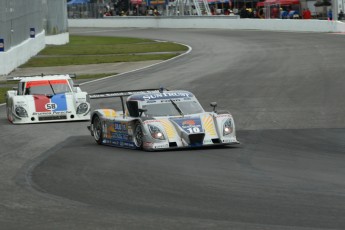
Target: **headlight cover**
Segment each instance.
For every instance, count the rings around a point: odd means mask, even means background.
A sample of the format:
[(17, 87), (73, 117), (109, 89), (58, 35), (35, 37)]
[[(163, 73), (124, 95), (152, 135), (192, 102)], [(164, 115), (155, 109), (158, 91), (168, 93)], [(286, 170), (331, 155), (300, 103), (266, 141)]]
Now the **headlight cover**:
[(165, 138), (163, 132), (156, 126), (152, 125), (148, 125), (148, 129), (149, 129), (151, 135), (154, 139), (165, 140)]
[(28, 114), (24, 107), (18, 106), (20, 107), (16, 107), (15, 110), (16, 115), (18, 115), (20, 117), (28, 117)]
[(86, 112), (87, 112), (89, 107), (87, 103), (81, 103), (77, 108), (77, 112), (75, 113), (80, 114), (82, 114)]
[(229, 118), (224, 122), (223, 127), (223, 136), (230, 135), (233, 131), (233, 123), (231, 119)]

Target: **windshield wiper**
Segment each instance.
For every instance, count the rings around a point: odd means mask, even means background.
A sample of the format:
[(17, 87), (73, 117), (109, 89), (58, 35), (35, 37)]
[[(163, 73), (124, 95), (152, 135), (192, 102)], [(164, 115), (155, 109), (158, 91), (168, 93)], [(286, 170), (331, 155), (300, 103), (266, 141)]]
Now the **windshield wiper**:
[(182, 111), (175, 102), (171, 99), (170, 100), (171, 102), (175, 108), (179, 113), (181, 116), (185, 116), (184, 115)]
[(51, 83), (49, 82), (51, 81), (48, 81), (53, 93), (53, 95), (57, 95), (56, 94)]

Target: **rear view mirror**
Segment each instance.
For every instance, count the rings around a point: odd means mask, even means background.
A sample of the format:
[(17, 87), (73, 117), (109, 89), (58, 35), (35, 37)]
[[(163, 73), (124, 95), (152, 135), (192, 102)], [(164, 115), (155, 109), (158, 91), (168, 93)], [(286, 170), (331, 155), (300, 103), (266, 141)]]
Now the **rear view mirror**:
[(146, 112), (147, 110), (148, 109), (144, 109), (140, 108), (139, 110), (138, 108), (139, 113), (139, 117), (141, 117), (143, 112)]
[(217, 102), (212, 102), (211, 101), (210, 106), (213, 107), (213, 112), (217, 112), (216, 111)]

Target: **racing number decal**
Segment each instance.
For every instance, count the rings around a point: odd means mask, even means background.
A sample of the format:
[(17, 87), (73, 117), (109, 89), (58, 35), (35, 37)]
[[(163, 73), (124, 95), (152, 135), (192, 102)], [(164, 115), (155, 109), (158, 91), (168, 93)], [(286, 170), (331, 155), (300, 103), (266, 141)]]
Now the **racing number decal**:
[(198, 127), (192, 127), (185, 129), (190, 133), (200, 133), (200, 128)]
[(57, 109), (57, 104), (53, 103), (47, 103), (45, 106), (46, 109), (49, 110), (53, 110)]
[(201, 119), (198, 117), (194, 117), (196, 118), (183, 118), (171, 119), (175, 122), (186, 132), (190, 134), (196, 133), (200, 133), (203, 132), (202, 127)]

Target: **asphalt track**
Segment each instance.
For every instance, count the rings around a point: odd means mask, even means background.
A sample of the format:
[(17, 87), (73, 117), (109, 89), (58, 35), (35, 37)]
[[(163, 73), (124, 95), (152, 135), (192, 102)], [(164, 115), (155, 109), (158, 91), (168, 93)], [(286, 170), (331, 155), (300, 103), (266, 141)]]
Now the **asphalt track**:
[[(333, 229), (345, 229), (345, 83), (344, 78), (345, 36), (333, 34), (297, 33), (251, 31), (212, 30), (125, 29), (84, 29), (69, 29), (72, 34), (88, 34), (112, 36), (132, 36), (180, 42), (192, 46), (191, 52), (177, 59), (139, 71), (92, 83), (82, 85), (82, 89), (92, 92), (156, 87), (163, 86), (172, 89), (185, 89), (194, 92), (206, 109), (211, 109), (208, 104), (212, 101), (217, 101), (220, 109), (229, 109), (235, 118), (238, 131), (237, 135), (242, 144), (237, 147), (158, 152), (150, 153), (96, 145), (86, 128), (87, 122), (42, 124), (34, 125), (10, 125), (6, 120), (4, 106), (0, 107), (1, 146), (0, 157), (0, 229), (182, 229)], [(100, 101), (94, 101), (94, 108), (102, 106)]]

